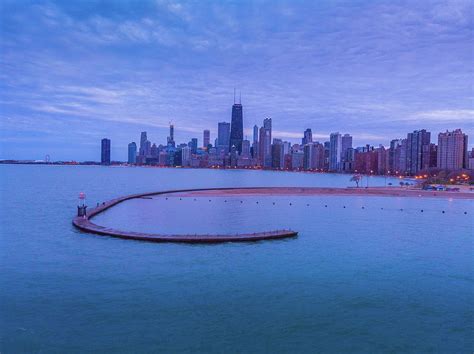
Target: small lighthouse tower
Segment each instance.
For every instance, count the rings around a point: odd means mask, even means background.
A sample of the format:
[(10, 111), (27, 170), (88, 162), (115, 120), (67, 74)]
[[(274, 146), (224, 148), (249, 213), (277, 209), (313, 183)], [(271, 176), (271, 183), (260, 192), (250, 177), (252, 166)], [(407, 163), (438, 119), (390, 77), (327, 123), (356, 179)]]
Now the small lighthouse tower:
[(79, 195), (79, 199), (77, 216), (85, 218), (86, 216), (86, 211), (87, 207), (85, 203), (86, 196), (84, 192), (80, 192)]

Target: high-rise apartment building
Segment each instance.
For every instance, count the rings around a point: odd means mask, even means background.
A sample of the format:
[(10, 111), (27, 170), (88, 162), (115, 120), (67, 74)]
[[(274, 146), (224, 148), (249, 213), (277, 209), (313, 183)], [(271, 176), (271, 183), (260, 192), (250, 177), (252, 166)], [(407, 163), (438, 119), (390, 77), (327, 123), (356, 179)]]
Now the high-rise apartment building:
[(375, 149), (377, 156), (376, 172), (379, 174), (383, 174), (384, 175), (387, 173), (388, 169), (389, 153), (389, 149), (385, 149), (384, 145), (380, 145), (379, 148)]
[(334, 171), (339, 171), (341, 167), (342, 147), (342, 138), (341, 134), (337, 132), (338, 133), (332, 133), (330, 136), (329, 159), (329, 171), (336, 172)]
[(431, 144), (423, 145), (422, 149), (422, 170), (426, 170), (437, 166), (437, 145), (433, 143), (429, 143)]
[(397, 148), (395, 156), (396, 156), (394, 170), (395, 168), (395, 174), (401, 175), (406, 174), (407, 174), (407, 164), (408, 144), (408, 140), (403, 138), (400, 142), (400, 144)]
[(407, 165), (407, 174), (414, 175), (421, 171), (423, 167), (423, 154), (424, 146), (430, 144), (430, 133), (423, 129), (423, 130), (416, 131), (407, 134)]
[(106, 138), (105, 138), (101, 140), (101, 164), (106, 165), (110, 165), (111, 161), (111, 140)]
[(396, 153), (397, 155), (397, 150), (401, 144), (401, 139), (394, 139), (390, 141), (390, 145), (388, 155), (389, 153), (388, 160), (388, 164), (387, 168), (390, 173), (394, 173), (397, 169), (399, 162), (400, 161), (397, 161)]
[(455, 170), (468, 167), (468, 157), (467, 153), (468, 145), (468, 136), (463, 133), (461, 129), (457, 129), (451, 132), (447, 131), (444, 133), (439, 133), (438, 137), (437, 160), (437, 167), (440, 168), (450, 170)]

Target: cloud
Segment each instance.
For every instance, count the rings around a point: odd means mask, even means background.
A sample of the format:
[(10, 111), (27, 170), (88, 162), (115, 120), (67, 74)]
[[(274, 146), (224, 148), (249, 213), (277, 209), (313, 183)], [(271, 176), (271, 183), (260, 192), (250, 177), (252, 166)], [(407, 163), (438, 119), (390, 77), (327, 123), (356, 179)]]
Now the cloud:
[(406, 119), (411, 119), (424, 121), (441, 122), (453, 123), (454, 122), (468, 124), (472, 126), (474, 121), (474, 109), (460, 109), (456, 110), (439, 110), (416, 112)]
[[(469, 134), (474, 135), (472, 107), (474, 74), (472, 44), (474, 22), (472, 1), (431, 1), (400, 3), (390, 1), (337, 3), (284, 1), (276, 3), (254, 2), (189, 2), (144, 0), (140, 2), (85, 3), (52, 1), (28, 7), (7, 4), (1, 15), (0, 98), (1, 120), (8, 116), (21, 123), (21, 129), (10, 122), (3, 134), (12, 138), (26, 131), (56, 126), (72, 140), (78, 130), (91, 132), (90, 139), (106, 135), (123, 144), (136, 138), (142, 128), (152, 131), (158, 143), (166, 141), (168, 121), (174, 120), (178, 140), (187, 141), (207, 127), (215, 137), (218, 121), (230, 121), (233, 87), (242, 91), (245, 127), (260, 125), (264, 117), (273, 117), (275, 136), (296, 142), (300, 141), (304, 128), (312, 128), (316, 138), (323, 141), (334, 131), (351, 133), (357, 145), (387, 143), (392, 137), (405, 136), (408, 131), (425, 127), (433, 132), (460, 127)], [(46, 132), (44, 146), (56, 136)]]

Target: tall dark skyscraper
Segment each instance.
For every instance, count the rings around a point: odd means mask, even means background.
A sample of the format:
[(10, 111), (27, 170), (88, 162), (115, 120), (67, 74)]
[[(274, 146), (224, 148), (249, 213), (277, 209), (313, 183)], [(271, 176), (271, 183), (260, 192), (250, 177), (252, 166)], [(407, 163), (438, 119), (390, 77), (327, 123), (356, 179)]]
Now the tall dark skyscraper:
[(239, 104), (235, 103), (235, 93), (234, 96), (234, 103), (232, 107), (231, 127), (230, 140), (230, 150), (234, 145), (239, 153), (243, 152), (242, 151), (243, 131), (243, 111), (241, 102), (239, 99)]
[(104, 138), (101, 142), (101, 164), (105, 165), (109, 165), (111, 161), (111, 143), (110, 139)]

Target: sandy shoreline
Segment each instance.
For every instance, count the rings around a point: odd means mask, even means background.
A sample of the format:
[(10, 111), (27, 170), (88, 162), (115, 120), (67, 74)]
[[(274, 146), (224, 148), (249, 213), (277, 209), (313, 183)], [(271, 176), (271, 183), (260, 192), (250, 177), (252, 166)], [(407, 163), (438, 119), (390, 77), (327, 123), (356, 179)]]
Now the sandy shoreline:
[(254, 188), (250, 187), (248, 188), (241, 188), (218, 190), (209, 190), (186, 192), (181, 192), (165, 195), (168, 197), (205, 197), (246, 196), (314, 196), (320, 195), (335, 196), (371, 196), (394, 197), (413, 197), (436, 198), (469, 199), (474, 200), (474, 192), (457, 192), (435, 191), (427, 191), (394, 187), (351, 188), (337, 188), (315, 187), (272, 187)]

